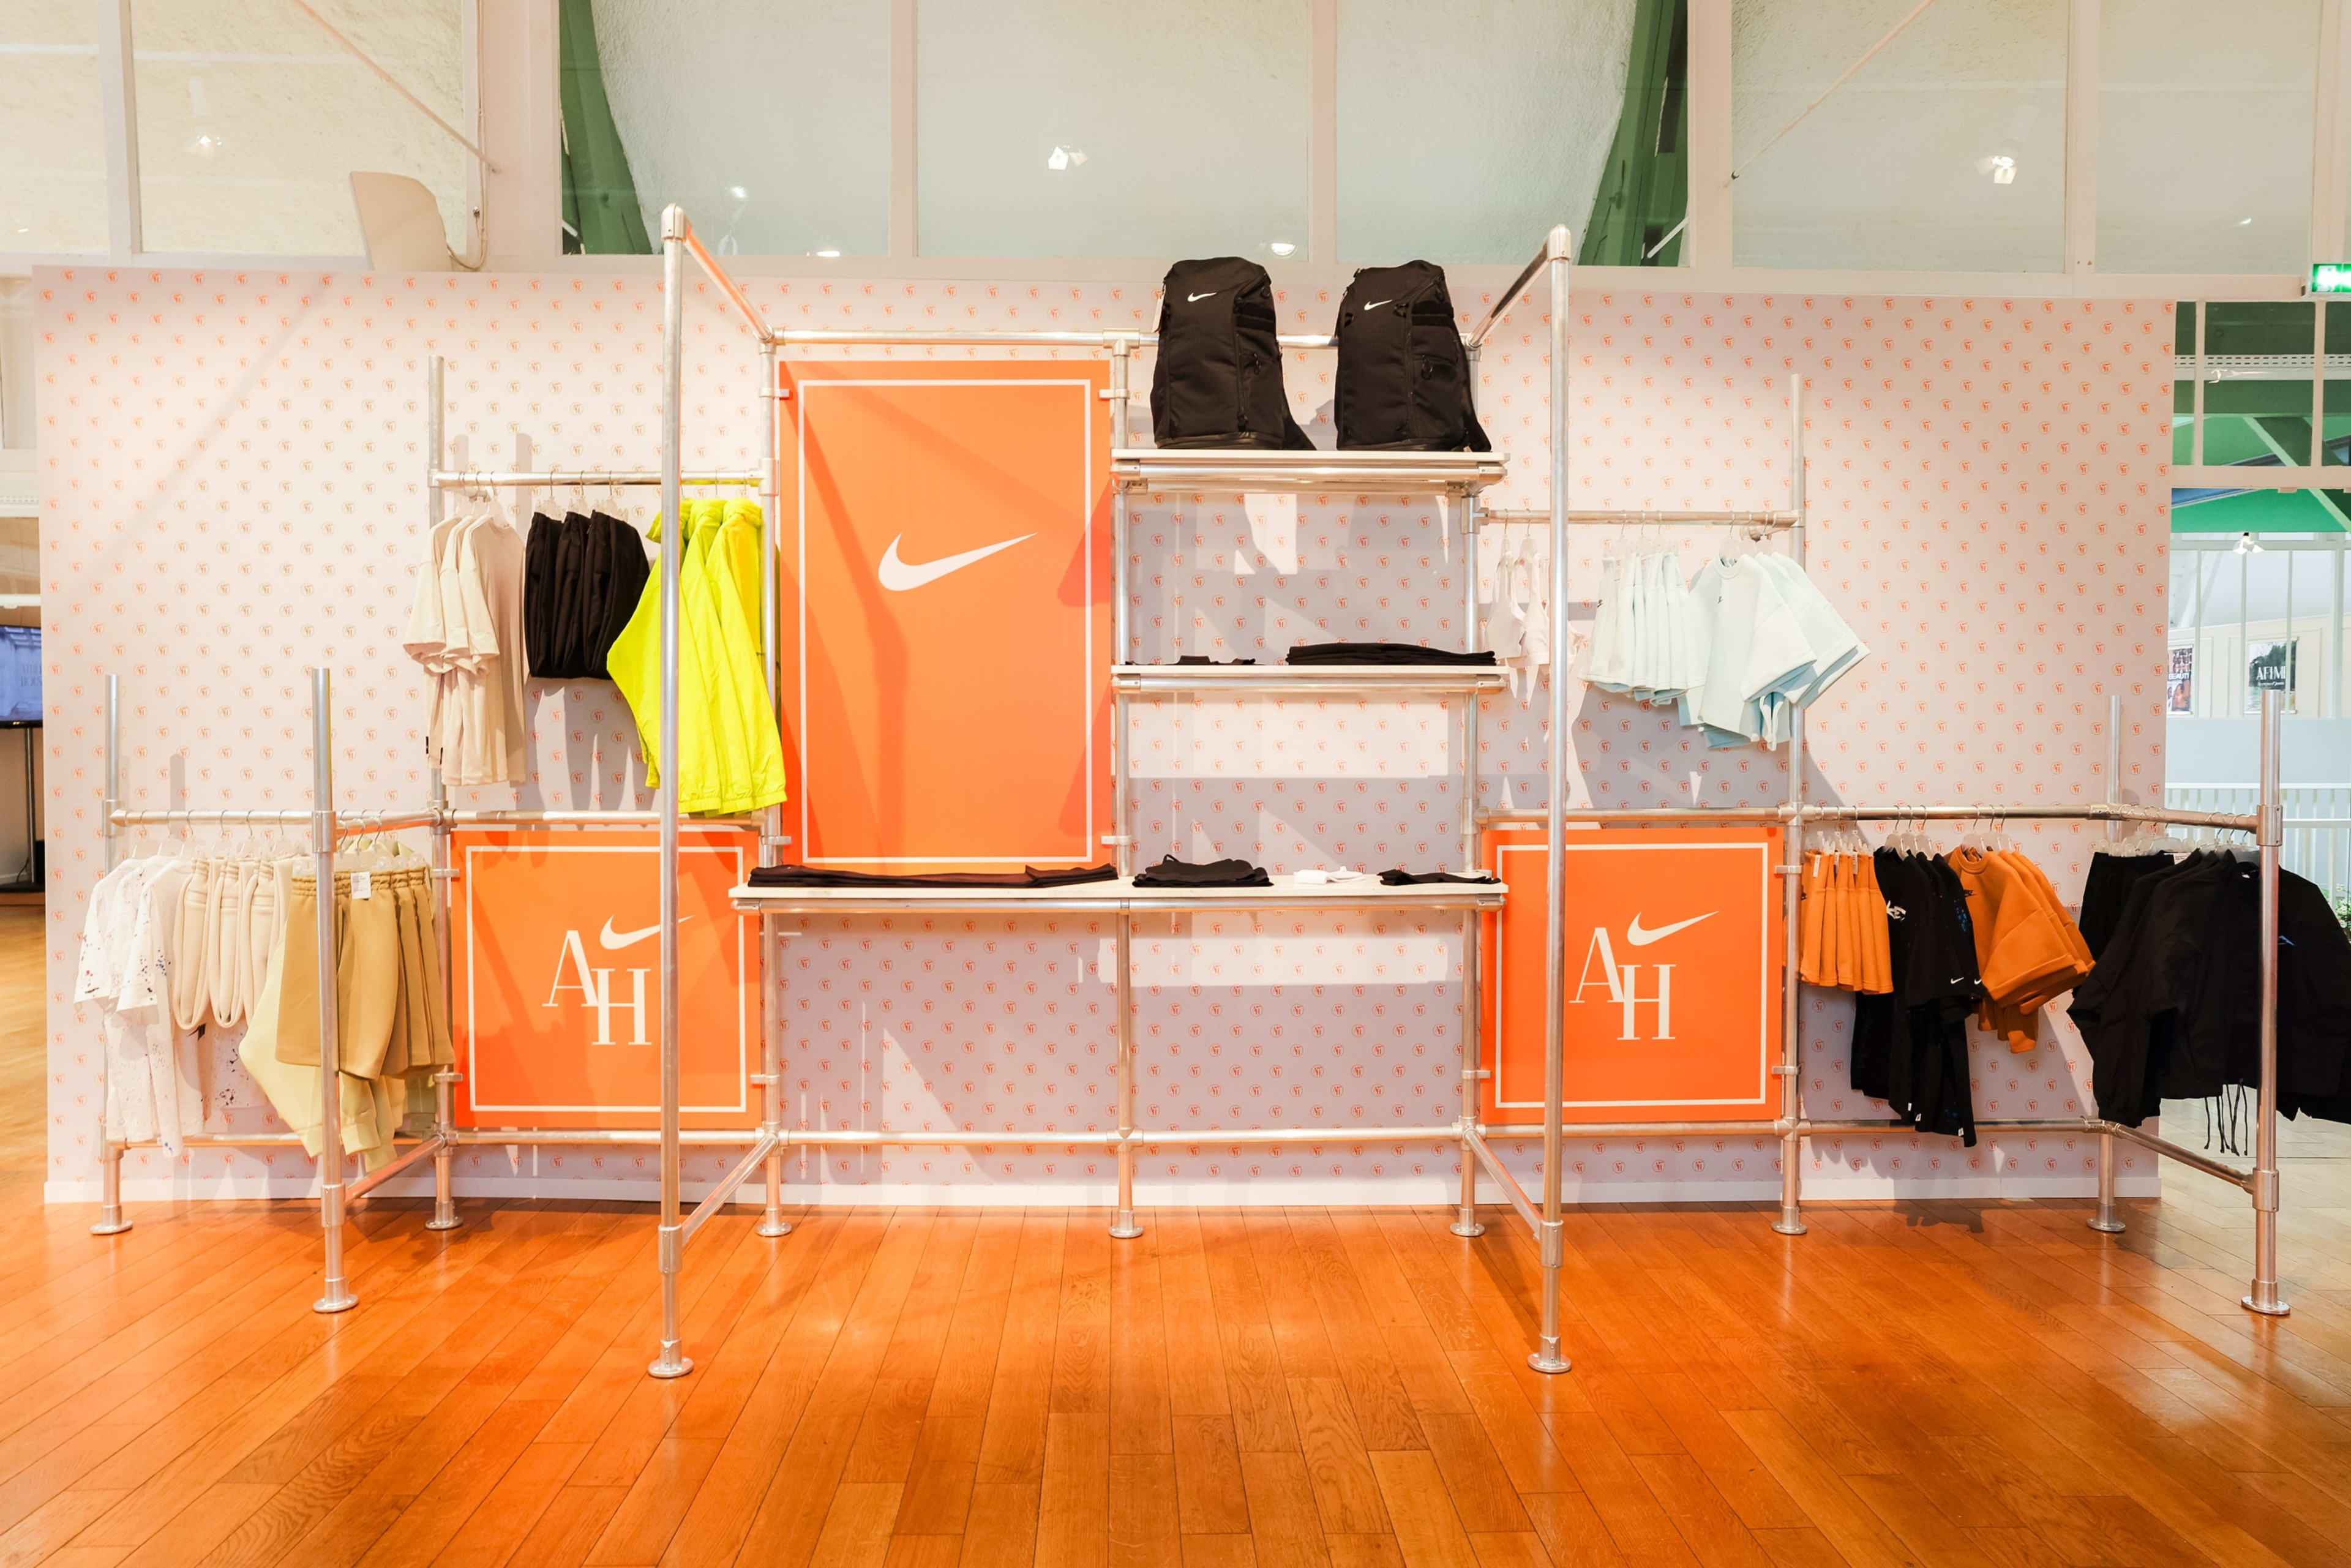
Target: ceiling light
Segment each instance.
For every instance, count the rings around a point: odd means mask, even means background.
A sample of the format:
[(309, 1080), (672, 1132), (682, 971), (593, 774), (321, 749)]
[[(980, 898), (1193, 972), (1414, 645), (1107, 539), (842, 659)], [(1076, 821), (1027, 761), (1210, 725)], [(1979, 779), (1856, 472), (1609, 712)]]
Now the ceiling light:
[(1278, 241), (1270, 243), (1270, 249), (1277, 257), (1288, 257), (1294, 253), (1296, 247), (1293, 242)]
[(813, 253), (816, 256), (822, 258), (838, 258), (842, 253), (837, 248), (819, 249)]
[(727, 186), (727, 194), (735, 200), (740, 201), (747, 200), (747, 189), (740, 184)]
[(2238, 220), (2237, 226), (2248, 226), (2254, 221), (2249, 216)]
[(1068, 150), (1057, 145), (1049, 156), (1047, 162), (1048, 170), (1058, 171), (1066, 171), (1071, 165), (1071, 158)]
[(201, 133), (183, 146), (183, 151), (208, 159), (214, 156), (224, 145), (223, 141), (208, 131)]
[(1979, 172), (1989, 173), (1995, 184), (2011, 184), (2015, 182), (2016, 162), (2012, 155), (1994, 154), (1977, 159), (1975, 165)]

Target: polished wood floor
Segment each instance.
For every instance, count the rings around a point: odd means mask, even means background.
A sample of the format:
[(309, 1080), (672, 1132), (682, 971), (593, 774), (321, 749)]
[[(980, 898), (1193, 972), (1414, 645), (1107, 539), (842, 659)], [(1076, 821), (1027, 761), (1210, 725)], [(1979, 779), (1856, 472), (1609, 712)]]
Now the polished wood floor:
[(468, 1204), (464, 1230), (429, 1234), (411, 1204), (362, 1205), (354, 1231), (355, 1312), (315, 1316), (316, 1221), (301, 1205), (133, 1206), (137, 1229), (107, 1241), (85, 1234), (90, 1214), (13, 1187), (0, 1265), (0, 1564), (870, 1564), (879, 1568), (1252, 1568), (1581, 1564), (2311, 1564), (2351, 1562), (2351, 1216), (2340, 1138), (2312, 1135), (2288, 1175), (2290, 1320), (2244, 1314), (2248, 1218), (2232, 1191), (2184, 1175), (2114, 1240), (2088, 1232), (2079, 1203), (1813, 1207), (1810, 1237), (1782, 1239), (1754, 1209), (1689, 1207), (1574, 1213), (1568, 1229), (1568, 1376), (1529, 1372), (1537, 1264), (1522, 1229), (1499, 1210), (1475, 1243), (1447, 1235), (1444, 1211), (1155, 1210), (1141, 1241), (1111, 1241), (1101, 1212), (820, 1211), (773, 1243), (739, 1215), (714, 1221), (689, 1253), (686, 1336), (697, 1370), (677, 1383), (646, 1378), (656, 1326), (651, 1222), (641, 1207)]

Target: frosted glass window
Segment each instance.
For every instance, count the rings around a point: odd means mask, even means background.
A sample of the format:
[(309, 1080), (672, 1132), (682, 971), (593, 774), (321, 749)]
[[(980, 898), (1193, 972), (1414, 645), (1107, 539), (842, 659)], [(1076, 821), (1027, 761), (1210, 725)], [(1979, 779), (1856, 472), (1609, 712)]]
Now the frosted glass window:
[[(1623, 105), (1635, 0), (1501, 0), (1431, 7), (1422, 0), (1339, 0), (1337, 66), (1338, 236), (1341, 257), (1351, 265), (1390, 264), (1417, 257), (1443, 263), (1520, 263), (1534, 254), (1552, 225), (1566, 224), (1580, 244)], [(1399, 88), (1409, 83), (1410, 112), (1400, 112)]]
[(678, 202), (714, 250), (751, 254), (887, 255), (890, 180), (890, 6), (887, 0), (799, 0), (784, 7), (757, 0), (594, 0), (593, 15), (606, 93), (634, 180), (648, 235), (658, 237), (661, 208)]
[(1939, 0), (1775, 145), (1771, 139), (1913, 9), (1914, 0), (1832, 0), (1798, 6), (1769, 0), (1733, 0), (1733, 166), (1745, 168), (1733, 185), (1734, 257), (1740, 266), (2010, 272), (2063, 269), (2066, 0)]
[[(353, 172), (387, 172), (416, 177), (434, 192), (452, 247), (467, 247), (466, 152), (287, 0), (251, 0), (227, 6), (212, 0), (132, 0), (133, 47), (144, 246), (151, 251), (360, 255), (365, 249), (347, 178)], [(450, 123), (465, 124), (459, 0), (318, 0), (321, 14)]]
[(927, 255), (1160, 258), (1231, 254), (1261, 260), (1306, 254), (1311, 29), (1305, 0), (990, 0), (988, 4), (926, 4), (918, 8), (920, 249)]
[(2223, 8), (2198, 0), (2106, 0), (2101, 9), (2097, 267), (2105, 272), (2302, 273), (2306, 262), (2319, 0), (2232, 0)]
[(104, 251), (108, 246), (106, 170), (93, 6), (89, 0), (9, 0), (0, 5), (0, 251)]

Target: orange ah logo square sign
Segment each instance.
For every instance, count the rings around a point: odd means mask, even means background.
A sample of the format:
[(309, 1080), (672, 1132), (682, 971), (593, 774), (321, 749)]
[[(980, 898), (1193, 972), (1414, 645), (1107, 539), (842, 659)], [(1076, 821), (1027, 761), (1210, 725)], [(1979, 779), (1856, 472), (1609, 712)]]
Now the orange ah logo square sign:
[[(461, 1125), (646, 1129), (658, 1125), (660, 1016), (658, 838), (649, 831), (462, 831), (452, 837), (458, 878), (451, 894), (454, 1008), (463, 1085), (456, 1117)], [(737, 1129), (756, 1123), (748, 1077), (758, 1049), (752, 923), (730, 909), (727, 892), (744, 881), (755, 858), (750, 834), (685, 827), (680, 834), (679, 918), (681, 1103), (687, 1126)]]
[[(1782, 1027), (1777, 998), (1785, 928), (1774, 868), (1783, 837), (1777, 828), (1678, 831), (1607, 828), (1568, 832), (1562, 848), (1565, 909), (1563, 1103), (1566, 1121), (1746, 1120), (1774, 1113), (1771, 1071), (1779, 1055)], [(1547, 848), (1541, 830), (1513, 827), (1487, 832), (1484, 862), (1513, 889), (1508, 905), (1489, 919), (1482, 960), (1490, 1066), (1483, 1109), (1490, 1121), (1526, 1122), (1543, 1106)]]

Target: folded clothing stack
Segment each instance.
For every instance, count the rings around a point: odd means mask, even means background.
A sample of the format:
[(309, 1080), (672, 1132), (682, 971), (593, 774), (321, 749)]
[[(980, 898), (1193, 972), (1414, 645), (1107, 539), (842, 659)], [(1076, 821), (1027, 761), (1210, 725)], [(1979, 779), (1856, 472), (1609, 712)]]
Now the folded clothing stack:
[(1029, 867), (1014, 873), (953, 873), (925, 874), (871, 873), (794, 865), (758, 867), (749, 873), (749, 885), (765, 888), (891, 888), (894, 887), (1050, 888), (1116, 880), (1115, 868), (1108, 864), (1092, 867), (1043, 870)]
[(1441, 883), (1458, 883), (1486, 885), (1496, 884), (1499, 879), (1490, 873), (1463, 873), (1447, 872), (1410, 873), (1400, 867), (1381, 873), (1379, 879), (1384, 885), (1397, 886)]
[(1289, 652), (1286, 662), (1292, 665), (1343, 664), (1496, 666), (1497, 661), (1492, 651), (1458, 652), (1402, 643), (1372, 642), (1364, 643), (1342, 642), (1297, 645)]
[(1230, 858), (1196, 864), (1169, 856), (1134, 877), (1134, 885), (1140, 888), (1211, 889), (1235, 887), (1270, 887), (1270, 877), (1262, 868), (1243, 860)]

